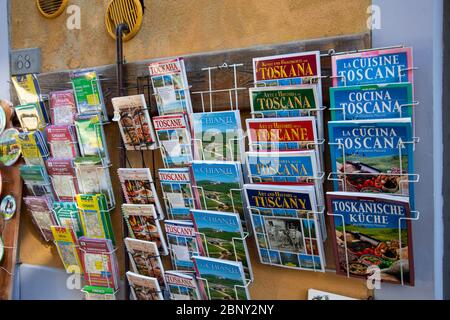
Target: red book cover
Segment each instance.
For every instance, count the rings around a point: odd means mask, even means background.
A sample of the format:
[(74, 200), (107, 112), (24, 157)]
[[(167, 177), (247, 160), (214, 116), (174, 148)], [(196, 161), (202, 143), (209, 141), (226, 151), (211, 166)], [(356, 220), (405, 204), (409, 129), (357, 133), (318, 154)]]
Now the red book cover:
[(76, 145), (77, 141), (74, 133), (71, 126), (67, 125), (54, 125), (46, 127), (47, 139), (50, 146), (50, 151), (53, 158), (59, 158), (57, 159), (66, 158), (75, 158), (78, 154)]
[(79, 193), (75, 170), (73, 166), (73, 162), (72, 159), (56, 159), (50, 158), (46, 163), (48, 173), (51, 178), (52, 184), (59, 201), (74, 201), (74, 197)]
[(51, 123), (54, 125), (65, 125), (74, 124), (74, 117), (77, 112), (76, 107), (73, 90), (65, 90), (61, 91), (50, 92), (50, 101)]

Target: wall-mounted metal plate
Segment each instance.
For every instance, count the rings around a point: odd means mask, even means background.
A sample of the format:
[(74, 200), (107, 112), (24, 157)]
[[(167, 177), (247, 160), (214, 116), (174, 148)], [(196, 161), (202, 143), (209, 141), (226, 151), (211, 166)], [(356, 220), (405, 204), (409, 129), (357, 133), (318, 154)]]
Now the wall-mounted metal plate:
[(12, 75), (19, 75), (33, 73), (41, 73), (41, 48), (28, 48), (30, 49), (10, 50), (10, 71)]

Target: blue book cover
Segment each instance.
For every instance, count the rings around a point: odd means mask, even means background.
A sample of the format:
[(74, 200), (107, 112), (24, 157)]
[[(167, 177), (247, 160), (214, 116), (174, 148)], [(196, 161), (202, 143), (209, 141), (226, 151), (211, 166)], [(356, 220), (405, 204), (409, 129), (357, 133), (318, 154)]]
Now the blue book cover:
[(389, 84), (356, 86), (344, 87), (336, 87), (330, 88), (330, 104), (331, 116), (333, 121), (350, 120), (363, 120), (411, 117), (413, 113), (413, 87), (411, 83), (399, 83), (397, 84)]
[(241, 263), (205, 257), (197, 256), (193, 257), (197, 274), (199, 277), (199, 284), (206, 300), (251, 300), (246, 286), (246, 282), (244, 272)]
[(410, 196), (411, 207), (414, 208), (414, 184), (409, 182), (411, 178), (408, 174), (414, 174), (413, 140), (411, 119), (400, 118), (400, 119), (345, 121), (332, 121), (328, 122), (329, 130), (329, 139), (332, 171), (334, 175), (334, 191), (383, 193)]
[(195, 209), (195, 204), (191, 181), (191, 177), (189, 168), (176, 168), (172, 169), (160, 169), (158, 170), (163, 197), (167, 212), (170, 218), (174, 220), (191, 220), (190, 209)]
[(194, 275), (181, 272), (173, 271), (165, 271), (164, 276), (165, 280), (168, 285), (169, 292), (172, 300), (202, 300), (200, 292), (198, 288), (197, 281)]
[(239, 161), (243, 161), (244, 145), (243, 132), (241, 124), (240, 114), (237, 109), (232, 111), (207, 112), (201, 113), (195, 113), (191, 115), (192, 121), (191, 120), (193, 135), (192, 133), (195, 157), (196, 160)]
[(327, 197), (330, 214), (337, 273), (348, 276), (366, 278), (374, 272), (370, 270), (374, 267), (379, 269), (380, 280), (400, 284), (414, 285), (414, 279), (413, 252), (411, 226), (411, 215), (408, 198), (381, 194), (371, 194), (344, 192), (328, 192)]
[(354, 53), (350, 54), (336, 55), (332, 56), (332, 63), (333, 85), (334, 87), (370, 84), (382, 84), (404, 82), (408, 82), (413, 83), (413, 69), (412, 48), (392, 48), (394, 49), (373, 50)]
[(192, 210), (191, 213), (195, 229), (198, 233), (197, 235), (199, 245), (202, 245), (203, 250), (208, 257), (233, 261), (242, 263), (245, 274), (247, 279), (252, 279), (252, 272), (246, 243), (244, 239), (244, 235), (240, 220), (239, 215), (235, 213), (226, 213), (214, 211), (196, 210)]
[(193, 223), (189, 221), (185, 221), (165, 220), (165, 228), (172, 264), (175, 269), (179, 271), (187, 271), (191, 272), (195, 271), (192, 259), (193, 255), (203, 254), (203, 252), (197, 244), (195, 231)]
[(246, 184), (244, 187), (251, 214), (252, 223), (261, 263), (288, 268), (324, 272), (325, 268), (323, 246), (317, 209), (313, 186), (286, 186), (264, 185)]

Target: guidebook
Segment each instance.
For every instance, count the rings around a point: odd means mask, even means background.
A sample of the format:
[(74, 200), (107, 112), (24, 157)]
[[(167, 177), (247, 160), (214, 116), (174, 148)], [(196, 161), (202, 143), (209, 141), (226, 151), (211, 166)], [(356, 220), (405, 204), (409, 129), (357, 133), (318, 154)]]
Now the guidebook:
[(122, 204), (122, 213), (128, 228), (129, 237), (145, 241), (150, 241), (156, 243), (159, 251), (162, 255), (168, 255), (167, 247), (158, 218), (157, 217), (154, 205), (126, 204)]
[(110, 176), (108, 167), (104, 165), (101, 158), (97, 157), (79, 157), (74, 160), (74, 165), (79, 192), (83, 194), (91, 194), (102, 193), (106, 196), (108, 207), (109, 208), (115, 207), (115, 200)]
[(169, 292), (172, 300), (202, 300), (195, 277), (191, 274), (174, 271), (165, 271), (165, 279), (168, 286)]
[(164, 115), (180, 113), (192, 113), (192, 108), (186, 72), (183, 58), (175, 58), (177, 59), (165, 60), (156, 62), (149, 64), (149, 71), (155, 96), (157, 102), (158, 110), (160, 116)]
[(215, 211), (193, 210), (191, 212), (192, 218), (197, 235), (197, 242), (202, 246), (202, 250), (208, 257), (233, 261), (242, 263), (246, 279), (250, 280), (253, 278), (247, 246), (241, 224), (239, 215), (235, 213), (224, 213)]
[(71, 228), (78, 239), (79, 238), (84, 235), (83, 232), (80, 216), (76, 202), (53, 202), (53, 211), (58, 225), (64, 227)]
[(72, 202), (75, 200), (75, 196), (79, 193), (77, 181), (72, 159), (55, 159), (51, 158), (46, 162), (48, 173), (50, 177), (53, 188), (57, 197), (59, 201), (67, 201)]
[(192, 260), (193, 255), (203, 254), (202, 248), (198, 246), (194, 226), (191, 221), (183, 221), (165, 220), (165, 229), (167, 238), (173, 267), (179, 271), (183, 271), (194, 272), (194, 266)]
[(194, 194), (193, 194), (191, 174), (189, 168), (176, 168), (172, 169), (158, 169), (159, 178), (167, 213), (172, 220), (191, 220), (190, 210), (195, 208)]
[(94, 239), (86, 237), (81, 237), (78, 242), (79, 242), (81, 260), (84, 272), (84, 280), (87, 285), (101, 286), (116, 289), (118, 289), (119, 283), (119, 271), (117, 258), (113, 244), (110, 239)]
[(43, 117), (44, 123), (49, 123), (47, 114), (44, 103), (41, 96), (41, 92), (36, 74), (26, 74), (24, 75), (20, 75), (12, 76), (11, 79), (17, 94), (17, 96), (21, 105), (36, 104), (39, 110), (39, 112)]
[(195, 113), (191, 115), (192, 134), (194, 150), (194, 156), (196, 160), (236, 161), (243, 162), (245, 149), (244, 146), (243, 132), (241, 124), (240, 113), (238, 109), (231, 111), (225, 111), (211, 112)]
[(313, 186), (285, 186), (265, 185), (245, 184), (244, 188), (251, 213), (252, 223), (261, 263), (282, 267), (320, 272), (324, 272), (325, 268), (323, 244), (318, 216), (315, 195)]
[(67, 273), (73, 274), (74, 273), (78, 274), (82, 274), (83, 272), (82, 266), (79, 257), (78, 244), (77, 239), (72, 229), (68, 227), (60, 226), (51, 226), (51, 229), (59, 255)]
[(45, 161), (49, 158), (49, 153), (46, 142), (43, 135), (41, 131), (36, 131), (32, 132), (22, 132), (18, 134), (15, 138), (17, 143), (20, 147), (24, 160), (27, 165), (40, 165), (45, 166)]
[(131, 168), (118, 168), (118, 174), (119, 178), (125, 198), (127, 204), (153, 204), (158, 214), (158, 218), (162, 219), (164, 218), (164, 214), (160, 204), (158, 196), (155, 188), (150, 169), (146, 168), (139, 168), (135, 169)]
[(104, 133), (103, 126), (98, 115), (93, 116), (89, 115), (87, 116), (78, 116), (75, 121), (76, 130), (78, 138), (78, 143), (81, 154), (82, 157), (89, 156), (96, 156), (102, 158), (107, 163), (109, 163), (109, 157), (108, 150)]
[(164, 300), (159, 284), (157, 279), (153, 277), (149, 277), (141, 275), (129, 271), (125, 273), (130, 286), (131, 292), (134, 300)]
[(241, 263), (205, 257), (193, 256), (196, 272), (199, 278), (199, 285), (202, 293), (205, 300), (250, 300), (250, 296), (248, 290), (242, 265)]
[(47, 140), (50, 147), (50, 152), (52, 157), (56, 159), (74, 158), (78, 156), (78, 151), (76, 133), (71, 125), (52, 125), (46, 127)]
[(397, 83), (395, 84), (374, 84), (368, 85), (330, 88), (330, 103), (331, 117), (333, 121), (350, 120), (367, 120), (393, 118), (412, 117), (414, 107), (413, 104), (413, 87), (412, 83)]
[(39, 197), (32, 196), (28, 196), (23, 198), (27, 211), (30, 215), (35, 226), (37, 230), (43, 239), (47, 242), (52, 241), (53, 237), (51, 227), (57, 225), (57, 222), (53, 214), (51, 204), (51, 199), (45, 196)]
[(78, 112), (81, 115), (100, 115), (102, 122), (107, 122), (108, 118), (105, 105), (103, 98), (102, 89), (97, 74), (96, 70), (80, 70), (82, 71), (71, 72), (70, 76), (75, 96)]
[(157, 244), (154, 242), (145, 241), (137, 239), (131, 238), (125, 238), (124, 241), (132, 266), (132, 271), (141, 275), (157, 278), (160, 286), (165, 288), (164, 270), (158, 249)]
[(15, 107), (14, 110), (23, 131), (30, 131), (41, 130), (45, 127), (46, 123), (42, 113), (39, 107), (35, 102), (31, 104), (21, 105)]
[(242, 178), (241, 164), (237, 162), (198, 161), (193, 161), (191, 166), (194, 180), (196, 200), (196, 205), (198, 209), (207, 210), (239, 213), (244, 229), (247, 232), (245, 209), (242, 196), (243, 176)]
[(111, 99), (114, 110), (114, 118), (118, 123), (122, 138), (125, 146), (127, 150), (143, 150), (154, 149), (157, 147), (155, 134), (153, 129), (144, 95), (140, 93), (139, 95), (116, 97)]
[(51, 123), (54, 125), (74, 125), (74, 118), (77, 112), (77, 110), (73, 90), (63, 90), (61, 91), (56, 91), (50, 92), (50, 105)]
[(413, 83), (413, 65), (412, 48), (405, 47), (403, 48), (397, 48), (365, 51), (356, 53), (337, 55), (332, 55), (332, 63), (333, 87), (361, 85), (368, 84), (380, 84), (404, 82), (408, 82)]
[(411, 213), (408, 198), (381, 194), (372, 194), (337, 192), (327, 192), (328, 208), (331, 215), (331, 223), (336, 262), (336, 272), (348, 276), (365, 278), (375, 273), (380, 275), (383, 281), (414, 286), (414, 265), (411, 226)]
[(50, 179), (46, 170), (44, 166), (38, 165), (22, 165), (19, 169), (20, 175), (24, 182), (30, 195), (37, 196), (47, 196), (52, 199), (54, 198), (54, 191)]
[(165, 167), (175, 167), (186, 166), (193, 158), (192, 154), (190, 129), (187, 120), (186, 115), (182, 114), (175, 114), (177, 115), (172, 115), (153, 117), (153, 121), (157, 137)]
[(85, 285), (82, 290), (85, 296), (85, 300), (116, 300), (116, 292), (111, 288), (102, 287), (98, 286), (93, 286)]
[(402, 118), (398, 119), (391, 119), (348, 121), (332, 121), (328, 122), (332, 172), (335, 173), (334, 190), (338, 191), (384, 193), (411, 196), (411, 205), (413, 209), (414, 189), (413, 183), (409, 183), (410, 179), (408, 175), (414, 173), (412, 125), (410, 118)]

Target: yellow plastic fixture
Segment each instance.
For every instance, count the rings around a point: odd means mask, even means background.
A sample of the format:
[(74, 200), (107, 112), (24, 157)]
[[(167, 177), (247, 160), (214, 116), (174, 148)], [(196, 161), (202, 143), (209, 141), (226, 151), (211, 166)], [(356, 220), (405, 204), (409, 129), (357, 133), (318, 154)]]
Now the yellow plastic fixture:
[(105, 17), (105, 22), (108, 32), (114, 40), (116, 37), (116, 27), (122, 23), (126, 23), (131, 31), (124, 33), (123, 37), (123, 41), (127, 41), (131, 39), (136, 35), (140, 28), (142, 23), (143, 12), (142, 3), (138, 0), (111, 0), (108, 5)]
[(68, 2), (68, 0), (36, 0), (36, 4), (38, 9), (41, 14), (42, 15), (47, 18), (55, 18), (62, 14), (67, 6)]

